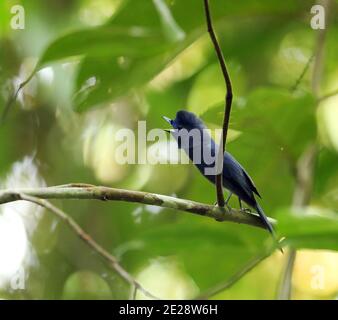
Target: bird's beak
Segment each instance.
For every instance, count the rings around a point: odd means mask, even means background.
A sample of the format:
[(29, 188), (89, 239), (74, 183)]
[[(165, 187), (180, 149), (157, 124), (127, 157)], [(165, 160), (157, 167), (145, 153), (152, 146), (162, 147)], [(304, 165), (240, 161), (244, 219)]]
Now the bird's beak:
[(173, 129), (163, 129), (164, 131), (168, 133), (172, 133), (176, 131)]
[(164, 120), (168, 122), (170, 125), (172, 121), (170, 118), (169, 118), (165, 116), (162, 116)]
[[(172, 120), (171, 119), (165, 116), (162, 116), (165, 121), (167, 121), (171, 126)], [(171, 129), (162, 129), (165, 131), (169, 133), (173, 132), (175, 130)]]

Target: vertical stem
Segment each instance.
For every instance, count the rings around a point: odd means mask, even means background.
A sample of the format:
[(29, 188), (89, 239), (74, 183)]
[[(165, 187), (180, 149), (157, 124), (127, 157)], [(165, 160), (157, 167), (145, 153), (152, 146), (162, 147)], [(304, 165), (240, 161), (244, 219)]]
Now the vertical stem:
[[(296, 185), (293, 197), (293, 207), (306, 207), (310, 202), (312, 190), (314, 165), (318, 154), (318, 146), (313, 142), (303, 153), (299, 159), (296, 171)], [(314, 96), (318, 98), (323, 69), (324, 57), (324, 49), (327, 24), (325, 28), (318, 31), (314, 59), (315, 57), (312, 79), (312, 89)], [(284, 274), (283, 273), (281, 284), (278, 295), (279, 300), (291, 299), (292, 293), (292, 275), (294, 264), (296, 257), (296, 250), (291, 248), (288, 256)], [(322, 0), (321, 3), (324, 8), (326, 19), (327, 21), (329, 9), (330, 0)]]
[(319, 93), (323, 70), (324, 54), (324, 47), (326, 35), (327, 22), (329, 10), (330, 2), (330, 0), (323, 0), (318, 2), (324, 7), (325, 17), (325, 25), (324, 29), (319, 29), (317, 37), (315, 52), (315, 59), (312, 77), (312, 89), (313, 93), (317, 98)]
[(288, 254), (286, 266), (282, 276), (282, 278), (279, 289), (277, 298), (279, 299), (277, 300), (289, 300), (291, 299), (292, 289), (292, 277), (295, 259), (296, 257), (296, 250), (292, 249), (291, 248)]
[(222, 135), (220, 143), (220, 149), (217, 156), (216, 163), (216, 180), (217, 202), (219, 206), (224, 207), (225, 203), (224, 199), (222, 183), (223, 161), (223, 157), (225, 150), (228, 129), (231, 110), (232, 101), (233, 97), (231, 80), (226, 66), (224, 57), (213, 28), (211, 16), (209, 6), (209, 0), (204, 0), (205, 13), (206, 17), (207, 29), (209, 33), (216, 52), (217, 57), (221, 68), (225, 83), (226, 87), (225, 106), (222, 131)]

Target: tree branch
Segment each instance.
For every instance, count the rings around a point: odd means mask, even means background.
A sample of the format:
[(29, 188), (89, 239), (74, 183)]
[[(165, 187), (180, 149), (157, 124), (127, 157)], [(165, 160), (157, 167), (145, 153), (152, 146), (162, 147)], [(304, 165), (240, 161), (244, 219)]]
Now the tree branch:
[[(258, 215), (239, 210), (222, 208), (189, 200), (181, 199), (169, 196), (151, 193), (112, 188), (78, 184), (70, 184), (70, 185), (41, 188), (4, 190), (0, 191), (0, 204), (21, 200), (18, 194), (23, 194), (42, 199), (87, 199), (109, 201), (120, 201), (140, 203), (178, 210), (212, 218), (218, 221), (225, 221), (244, 224), (260, 228), (266, 229)], [(277, 222), (272, 219), (268, 219), (274, 224)], [(82, 185), (81, 188), (77, 186)]]
[(225, 108), (223, 121), (222, 134), (220, 144), (220, 149), (217, 157), (216, 164), (217, 172), (221, 172), (216, 176), (216, 182), (217, 202), (219, 206), (224, 207), (225, 203), (224, 198), (222, 184), (223, 158), (223, 155), (225, 151), (226, 142), (229, 123), (230, 117), (233, 94), (232, 91), (232, 87), (230, 77), (226, 66), (224, 57), (220, 46), (213, 28), (211, 16), (209, 6), (209, 0), (204, 0), (205, 13), (207, 26), (207, 29), (209, 33), (217, 55), (224, 79), (226, 87)]
[(31, 202), (43, 207), (47, 209), (68, 225), (74, 232), (81, 239), (104, 259), (108, 262), (109, 266), (119, 274), (121, 278), (134, 287), (134, 290), (139, 290), (148, 297), (152, 299), (159, 299), (153, 295), (149, 292), (137, 281), (120, 265), (116, 257), (113, 256), (96, 242), (92, 239), (90, 235), (85, 232), (72, 218), (63, 211), (56, 207), (46, 200), (42, 199), (32, 196), (21, 193), (12, 193), (12, 197), (14, 197), (18, 200), (23, 200)]
[(231, 277), (226, 281), (223, 283), (221, 283), (203, 293), (199, 295), (196, 299), (201, 300), (208, 299), (225, 290), (233, 286), (233, 285), (247, 274), (259, 264), (264, 260), (271, 255), (271, 252), (268, 252), (264, 254), (254, 258), (254, 259), (245, 265), (242, 269), (237, 272)]

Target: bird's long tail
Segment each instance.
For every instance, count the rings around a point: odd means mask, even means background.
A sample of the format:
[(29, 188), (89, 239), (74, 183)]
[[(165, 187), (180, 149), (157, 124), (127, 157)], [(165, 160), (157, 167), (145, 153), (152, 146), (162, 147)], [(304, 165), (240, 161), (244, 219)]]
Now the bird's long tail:
[(261, 218), (263, 222), (267, 228), (274, 238), (276, 238), (276, 235), (272, 225), (265, 214), (263, 210), (257, 202), (255, 208), (257, 212)]
[(283, 250), (279, 244), (279, 242), (277, 238), (276, 234), (272, 225), (265, 214), (263, 210), (257, 202), (255, 208), (258, 213), (264, 224), (267, 228), (268, 230), (271, 234), (273, 238), (276, 242), (281, 252), (283, 253)]

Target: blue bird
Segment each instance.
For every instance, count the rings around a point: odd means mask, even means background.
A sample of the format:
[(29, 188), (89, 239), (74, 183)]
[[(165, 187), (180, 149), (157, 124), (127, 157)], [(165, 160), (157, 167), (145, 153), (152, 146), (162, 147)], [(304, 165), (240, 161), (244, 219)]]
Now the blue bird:
[[(206, 174), (206, 170), (215, 167), (215, 160), (219, 146), (214, 141), (206, 130), (207, 129), (203, 122), (193, 113), (183, 110), (177, 112), (176, 116), (173, 120), (163, 116), (163, 117), (174, 129), (168, 130), (177, 141), (179, 148), (184, 150), (201, 173), (211, 182), (215, 185), (215, 174)], [(227, 206), (232, 194), (234, 194), (238, 197), (240, 206), (242, 210), (242, 201), (257, 211), (264, 224), (271, 234), (276, 239), (273, 227), (255, 198), (255, 196), (261, 197), (253, 181), (249, 175), (236, 159), (229, 153), (225, 151), (223, 163), (223, 187), (229, 190), (229, 195), (225, 201)], [(209, 158), (204, 156), (209, 154)]]

